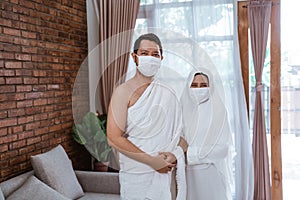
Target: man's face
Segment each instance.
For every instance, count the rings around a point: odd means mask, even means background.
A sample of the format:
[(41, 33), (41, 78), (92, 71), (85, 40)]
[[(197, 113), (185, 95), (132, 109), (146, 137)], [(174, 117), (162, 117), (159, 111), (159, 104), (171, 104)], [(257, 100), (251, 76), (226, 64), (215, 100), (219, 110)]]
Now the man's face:
[[(159, 45), (152, 41), (148, 40), (143, 40), (140, 42), (140, 46), (138, 50), (137, 51), (137, 55), (140, 56), (152, 56), (158, 58), (163, 59), (163, 57), (160, 52), (159, 47)], [(133, 58), (136, 64), (137, 64), (138, 60), (135, 54), (133, 52), (132, 54)]]
[(194, 78), (190, 86), (190, 88), (200, 88), (209, 87), (209, 83), (207, 77), (203, 75), (199, 75), (201, 74), (194, 76)]

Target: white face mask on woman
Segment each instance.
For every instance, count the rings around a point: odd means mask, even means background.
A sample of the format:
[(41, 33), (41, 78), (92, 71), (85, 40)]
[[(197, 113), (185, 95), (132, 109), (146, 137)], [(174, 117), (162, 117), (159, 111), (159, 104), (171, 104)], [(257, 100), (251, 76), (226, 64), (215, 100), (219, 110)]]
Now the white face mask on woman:
[(137, 68), (141, 74), (142, 74), (147, 77), (151, 77), (155, 75), (160, 67), (161, 63), (161, 59), (160, 58), (156, 58), (152, 56), (137, 56), (138, 58), (138, 64)]
[(195, 103), (200, 104), (206, 102), (209, 98), (209, 87), (204, 87), (202, 88), (190, 88), (190, 93), (191, 97)]

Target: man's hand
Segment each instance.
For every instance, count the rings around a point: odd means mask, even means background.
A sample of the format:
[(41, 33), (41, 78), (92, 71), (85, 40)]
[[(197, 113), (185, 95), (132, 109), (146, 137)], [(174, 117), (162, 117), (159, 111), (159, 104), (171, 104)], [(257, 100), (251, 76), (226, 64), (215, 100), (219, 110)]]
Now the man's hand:
[(165, 161), (169, 162), (170, 163), (176, 164), (177, 162), (177, 160), (174, 154), (170, 152), (159, 152), (159, 155), (162, 155)]
[(188, 144), (186, 140), (184, 138), (180, 137), (180, 142), (179, 140), (178, 146), (180, 146), (183, 150), (184, 154), (185, 153), (187, 152)]
[(166, 157), (163, 155), (158, 155), (153, 157), (152, 158), (152, 162), (151, 160), (150, 166), (158, 172), (161, 173), (167, 173), (172, 170), (172, 168), (176, 166), (177, 165), (169, 162), (167, 162), (164, 158)]

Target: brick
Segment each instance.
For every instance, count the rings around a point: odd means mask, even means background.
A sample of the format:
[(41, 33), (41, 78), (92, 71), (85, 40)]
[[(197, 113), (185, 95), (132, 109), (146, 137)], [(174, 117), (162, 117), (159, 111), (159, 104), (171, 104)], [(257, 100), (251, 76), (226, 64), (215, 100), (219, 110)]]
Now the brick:
[(27, 131), (36, 129), (40, 127), (40, 122), (34, 122), (32, 123), (26, 124), (25, 129)]
[(10, 149), (18, 149), (22, 147), (26, 146), (26, 140), (25, 139), (23, 140), (19, 140), (10, 144), (9, 145)]
[(20, 46), (13, 45), (9, 44), (3, 44), (3, 50), (7, 52), (20, 52), (21, 49)]
[(7, 61), (6, 63), (5, 61), (5, 68), (22, 68), (22, 62), (11, 62)]
[(12, 20), (1, 18), (0, 19), (0, 23), (2, 26), (11, 27), (12, 27)]
[(31, 131), (29, 131), (18, 133), (18, 140), (20, 140), (32, 137), (34, 136), (34, 134), (33, 130)]
[(21, 108), (30, 107), (33, 105), (33, 101), (31, 100), (25, 100), (23, 101), (18, 101), (17, 104), (17, 108)]
[(32, 122), (33, 120), (33, 116), (25, 116), (27, 117), (22, 117), (18, 118), (18, 123), (19, 125)]
[(27, 61), (31, 61), (31, 55), (27, 54), (17, 54), (19, 53), (15, 54), (15, 59), (18, 60)]
[(20, 86), (16, 86), (17, 90), (17, 92), (28, 92), (32, 91), (32, 86), (30, 85), (24, 85), (26, 86), (22, 85)]
[(16, 141), (17, 141), (18, 138), (16, 134), (12, 135), (9, 135), (2, 137), (0, 142), (1, 144), (10, 143)]
[(55, 126), (50, 126), (49, 128), (49, 132), (53, 132), (58, 131), (62, 129), (61, 126), (62, 125), (53, 125)]
[(8, 132), (7, 128), (1, 128), (0, 131), (0, 136), (4, 136), (8, 134)]
[(16, 102), (12, 101), (8, 102), (1, 102), (0, 104), (0, 108), (6, 110), (14, 108), (16, 108)]
[(36, 78), (24, 78), (24, 84), (38, 84), (39, 80)]
[(32, 76), (32, 70), (20, 69), (22, 70), (15, 70), (16, 76)]
[(6, 84), (5, 83), (5, 79), (2, 77), (0, 77), (0, 85)]
[(2, 11), (2, 17), (5, 19), (18, 20), (18, 15), (15, 14), (11, 12), (6, 11)]
[(36, 37), (36, 33), (35, 32), (21, 31), (22, 38), (23, 37), (33, 39), (37, 38)]
[(20, 30), (10, 28), (4, 27), (3, 29), (3, 33), (7, 35), (17, 36), (21, 36), (21, 34)]
[(34, 99), (43, 97), (43, 93), (41, 92), (33, 92), (29, 93), (26, 93), (25, 98), (28, 99)]
[(39, 106), (48, 104), (47, 103), (47, 99), (36, 99), (38, 100), (34, 100), (34, 106)]
[[(2, 59), (8, 59), (6, 60), (10, 59), (10, 60), (14, 59), (15, 56), (14, 53), (9, 52), (11, 53), (3, 52), (1, 52), (0, 57)], [(0, 39), (1, 41), (1, 36)]]
[(6, 84), (22, 84), (22, 78), (6, 78)]
[(22, 50), (20, 50), (24, 53), (28, 53), (35, 54), (37, 53), (37, 47), (30, 47), (22, 46)]
[(29, 15), (29, 10), (25, 8), (17, 6), (14, 6), (13, 8), (13, 12), (16, 13), (20, 14)]
[(25, 161), (26, 159), (26, 155), (20, 155), (22, 156), (18, 156), (10, 159), (10, 162), (9, 160), (10, 165), (15, 165)]
[[(8, 151), (8, 145), (6, 144), (4, 145), (0, 145), (0, 153), (2, 153)], [(2, 166), (2, 165), (1, 164), (1, 166)]]
[(4, 93), (15, 92), (15, 86), (9, 86), (3, 85), (5, 86), (0, 86), (0, 93)]
[(30, 108), (26, 108), (25, 111), (27, 115), (32, 115), (41, 113), (41, 108), (39, 107), (28, 107)]
[(7, 118), (8, 114), (8, 111), (4, 110), (2, 111), (0, 111), (0, 119)]
[(7, 77), (11, 76), (15, 76), (15, 71), (14, 70), (0, 69), (0, 76), (3, 76)]
[(28, 138), (27, 141), (27, 145), (35, 144), (41, 141), (41, 138), (40, 137), (37, 137), (33, 138)]
[(36, 85), (38, 86), (33, 86), (32, 91), (36, 92), (45, 91), (46, 91), (46, 85)]
[(11, 117), (15, 117), (24, 116), (25, 114), (25, 110), (23, 109), (12, 109), (8, 111), (10, 112), (9, 113), (8, 116)]
[[(23, 132), (24, 128), (23, 130), (23, 126), (16, 126), (14, 127), (13, 128), (13, 132), (14, 134), (17, 133)], [(18, 134), (18, 139), (20, 139), (19, 136)]]
[(49, 130), (48, 127), (43, 127), (45, 128), (41, 128), (34, 130), (34, 135), (37, 136), (42, 135), (48, 133)]
[(34, 3), (27, 0), (19, 0), (19, 3), (20, 5), (25, 7), (28, 8), (34, 9), (35, 8), (35, 4)]
[(22, 155), (23, 154), (28, 154), (29, 152), (33, 152), (35, 150), (35, 146), (33, 145), (25, 145), (27, 146), (20, 148), (18, 151), (20, 152), (18, 153)]

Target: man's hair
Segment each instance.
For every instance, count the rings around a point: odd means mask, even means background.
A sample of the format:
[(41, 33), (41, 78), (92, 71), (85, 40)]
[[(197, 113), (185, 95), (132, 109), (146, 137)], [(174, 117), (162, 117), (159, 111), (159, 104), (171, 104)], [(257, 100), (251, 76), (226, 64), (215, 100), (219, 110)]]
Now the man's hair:
[(207, 78), (208, 82), (208, 86), (209, 84), (209, 79), (208, 75), (202, 72), (199, 72), (195, 73), (194, 77), (198, 75), (202, 75)]
[(143, 40), (147, 40), (155, 42), (159, 47), (159, 49), (161, 54), (161, 56), (163, 52), (161, 42), (158, 36), (152, 33), (149, 33), (142, 35), (135, 41), (134, 45), (134, 49), (133, 49), (135, 54), (137, 54), (137, 52), (140, 46), (141, 41)]

